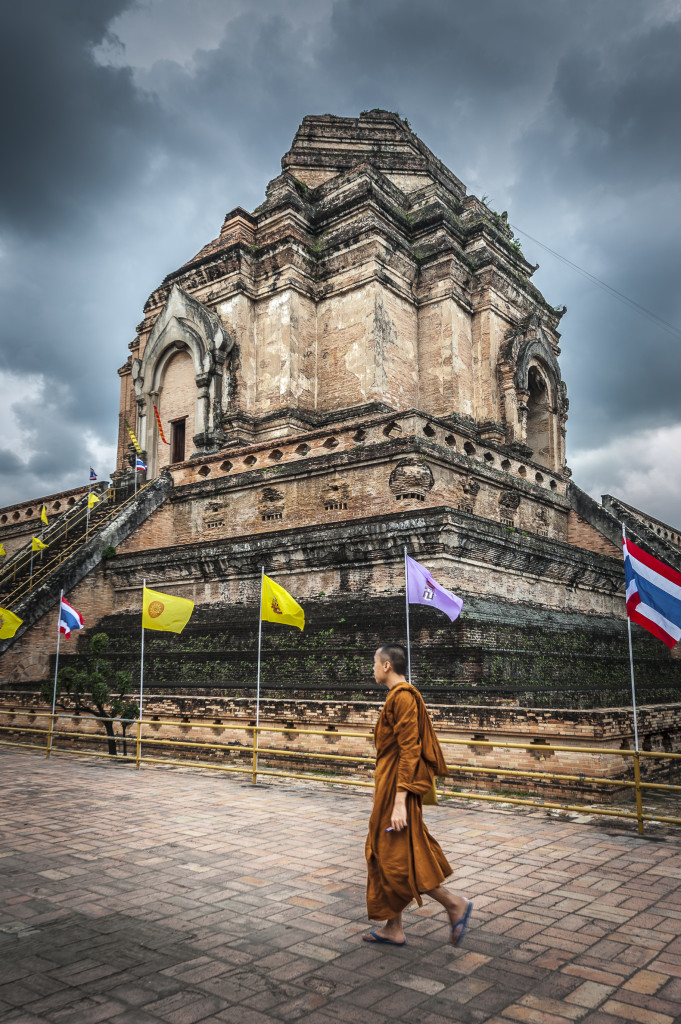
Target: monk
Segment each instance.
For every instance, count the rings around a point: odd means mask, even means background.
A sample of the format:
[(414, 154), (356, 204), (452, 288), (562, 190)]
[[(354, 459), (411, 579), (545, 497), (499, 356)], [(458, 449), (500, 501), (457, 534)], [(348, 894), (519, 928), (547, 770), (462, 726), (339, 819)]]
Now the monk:
[(422, 815), (422, 798), (434, 789), (434, 777), (449, 774), (421, 694), (405, 679), (408, 655), (401, 645), (390, 643), (377, 648), (374, 658), (374, 679), (389, 690), (374, 732), (376, 755), (374, 799), (365, 851), (368, 866), (367, 909), (369, 919), (387, 922), (383, 927), (362, 935), (363, 941), (401, 946), (406, 943), (401, 912), (414, 900), (422, 907), (421, 895), (425, 893), (443, 906), (449, 916), (451, 944), (458, 945), (464, 936), (473, 906), (472, 901), (450, 893), (442, 884), (453, 871), (441, 848), (425, 827)]

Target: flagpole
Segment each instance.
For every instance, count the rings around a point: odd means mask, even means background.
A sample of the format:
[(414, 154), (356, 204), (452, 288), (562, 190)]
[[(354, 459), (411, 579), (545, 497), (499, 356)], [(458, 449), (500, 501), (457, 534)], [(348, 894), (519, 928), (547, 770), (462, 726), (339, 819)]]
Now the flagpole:
[(256, 785), (257, 780), (259, 721), (260, 689), (261, 667), (261, 648), (262, 626), (262, 603), (264, 579), (264, 565), (261, 568), (261, 580), (259, 606), (258, 656), (257, 659), (257, 677), (256, 700), (256, 726), (253, 739), (254, 739), (253, 772), (253, 781)]
[(405, 544), (404, 549), (405, 590), (406, 612), (407, 649), (408, 661), (408, 681), (411, 685), (411, 666), (410, 643), (409, 603), (408, 586), (408, 574), (407, 551), (407, 547)]
[(137, 455), (135, 459), (134, 481), (134, 493), (136, 496), (137, 488)]
[(89, 521), (90, 503), (89, 501), (91, 485), (91, 480), (89, 477), (88, 485), (87, 498), (88, 498), (87, 502), (86, 525), (86, 538), (89, 531)]
[[(630, 668), (632, 695), (633, 718), (634, 724), (635, 746), (636, 753), (639, 753), (639, 746), (637, 720), (637, 714), (633, 654), (631, 628), (631, 622), (627, 609), (628, 638), (630, 661)], [(622, 529), (623, 543), (626, 551), (626, 533), (625, 524), (622, 522)], [(626, 604), (626, 593), (625, 595), (625, 606)]]
[(146, 586), (146, 577), (143, 581), (143, 612), (142, 617), (141, 640), (140, 680), (139, 705), (139, 710), (137, 732), (136, 768), (138, 771), (140, 767), (141, 749), (141, 728), (143, 704), (143, 689), (144, 647), (144, 639), (145, 635), (144, 624), (144, 590)]
[[(638, 830), (639, 834), (643, 834), (644, 830), (643, 823), (643, 813), (640, 768), (639, 744), (636, 699), (632, 639), (631, 621), (626, 604), (626, 591), (625, 593), (625, 607), (627, 618), (631, 682), (635, 748), (634, 757), (634, 775)], [(623, 549), (628, 554), (625, 524), (622, 522)]]
[(62, 587), (60, 593), (58, 611), (57, 634), (57, 645), (54, 677), (52, 705), (49, 730), (48, 747), (46, 757), (49, 759), (52, 747), (52, 737), (54, 726), (54, 719), (56, 703), (56, 695), (57, 685), (61, 629), (60, 631), (61, 605), (64, 591)]

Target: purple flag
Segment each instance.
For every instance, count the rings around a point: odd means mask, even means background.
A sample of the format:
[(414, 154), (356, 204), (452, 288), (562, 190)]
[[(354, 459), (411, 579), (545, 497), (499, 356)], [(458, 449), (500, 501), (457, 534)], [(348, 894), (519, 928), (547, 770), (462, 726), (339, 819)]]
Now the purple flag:
[(463, 606), (463, 600), (436, 582), (429, 571), (419, 563), (407, 555), (407, 586), (408, 600), (410, 604), (415, 603), (435, 607), (444, 612), (452, 622), (458, 618)]

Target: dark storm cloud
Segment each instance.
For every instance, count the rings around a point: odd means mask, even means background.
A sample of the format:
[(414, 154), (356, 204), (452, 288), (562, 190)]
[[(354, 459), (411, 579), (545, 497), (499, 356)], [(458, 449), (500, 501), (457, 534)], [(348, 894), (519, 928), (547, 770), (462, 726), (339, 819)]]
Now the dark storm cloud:
[(580, 153), (579, 167), (583, 179), (605, 177), (611, 187), (626, 187), (633, 179), (678, 180), (678, 169), (681, 158), (681, 59), (681, 22), (652, 27), (633, 38), (625, 38), (597, 49), (570, 52), (560, 61), (553, 97), (556, 110), (573, 130), (570, 134), (573, 150)]
[(109, 21), (127, 7), (129, 0), (23, 0), (2, 16), (3, 47), (2, 72), (4, 157), (0, 164), (0, 226), (43, 234), (59, 223), (76, 221), (88, 215), (88, 201), (95, 195), (112, 194), (129, 184), (135, 173), (135, 162), (130, 155), (141, 146), (154, 117), (154, 103), (135, 89), (130, 70), (97, 66), (91, 48), (105, 37)]
[[(542, 115), (526, 133), (523, 142), (526, 156), (513, 197), (538, 236), (563, 252), (579, 250), (578, 262), (673, 325), (681, 323), (681, 292), (678, 287), (680, 217), (677, 172), (681, 155), (681, 109), (676, 99), (681, 93), (681, 21), (664, 24), (644, 24), (636, 31), (585, 40), (581, 49), (573, 42), (557, 63), (555, 84)], [(566, 343), (563, 365), (572, 393), (571, 442), (574, 448), (589, 447), (597, 436), (603, 443), (631, 430), (678, 422), (680, 377), (679, 337), (568, 273), (564, 278), (570, 315), (565, 319)], [(564, 242), (546, 238), (553, 210), (562, 206), (572, 226)], [(552, 283), (556, 275), (555, 261), (527, 242), (526, 249), (547, 268)]]
[(0, 449), (0, 474), (5, 475), (10, 475), (19, 474), (23, 472), (24, 467), (21, 461), (13, 451), (6, 449)]
[[(438, 0), (259, 0), (195, 0), (188, 17), (185, 1), (36, 0), (13, 7), (4, 27), (11, 40), (3, 67), (12, 104), (7, 134), (11, 159), (0, 166), (0, 231), (4, 223), (1, 369), (32, 381), (29, 398), (17, 395), (11, 423), (25, 447), (2, 465), (2, 502), (80, 482), (88, 461), (115, 439), (118, 378), (145, 299), (162, 278), (217, 234), (224, 212), (236, 205), (256, 207), (305, 113), (353, 115), (376, 105), (399, 111), (442, 160), (477, 194), (489, 193), (491, 206), (509, 211), (510, 220), (674, 323), (681, 320), (676, 279), (681, 221), (678, 194), (681, 17), (663, 0), (480, 0), (475, 5)], [(634, 428), (678, 424), (678, 341), (618, 304), (523, 238), (528, 257), (542, 264), (535, 281), (552, 303), (567, 303), (562, 362), (571, 397), (570, 450), (598, 447)], [(588, 469), (597, 479), (598, 459)]]

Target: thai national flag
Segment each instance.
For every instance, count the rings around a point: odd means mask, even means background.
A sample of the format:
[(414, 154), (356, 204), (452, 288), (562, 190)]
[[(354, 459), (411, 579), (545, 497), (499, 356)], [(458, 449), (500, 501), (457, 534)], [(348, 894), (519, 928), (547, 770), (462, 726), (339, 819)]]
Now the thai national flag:
[(94, 482), (97, 481), (97, 475), (95, 471), (91, 466), (90, 469), (90, 482)]
[(59, 621), (59, 629), (66, 637), (70, 636), (72, 630), (78, 630), (84, 628), (84, 621), (81, 614), (74, 608), (69, 603), (63, 596), (61, 599)]
[(135, 471), (142, 471), (147, 472), (147, 467), (140, 456), (136, 454)]
[(626, 601), (627, 613), (631, 621), (638, 623), (671, 648), (681, 639), (681, 573), (653, 557), (626, 538), (623, 538), (626, 587)]

